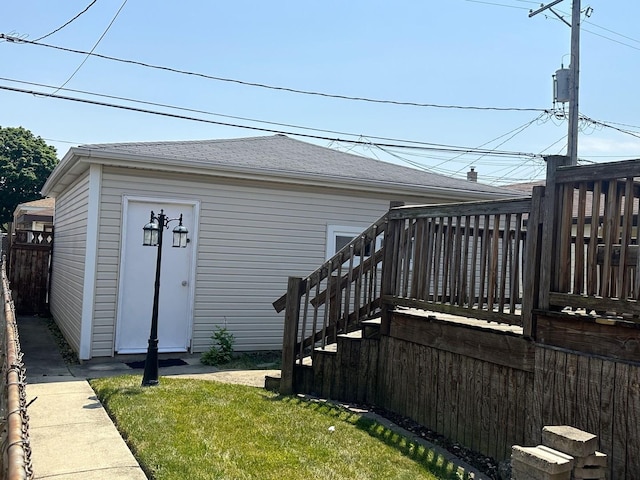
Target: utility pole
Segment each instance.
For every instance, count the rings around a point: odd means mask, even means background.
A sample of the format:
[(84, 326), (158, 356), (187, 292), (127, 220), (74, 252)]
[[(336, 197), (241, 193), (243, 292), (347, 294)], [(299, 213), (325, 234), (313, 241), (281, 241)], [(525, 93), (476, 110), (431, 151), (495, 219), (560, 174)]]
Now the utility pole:
[(571, 28), (571, 56), (569, 86), (569, 106), (567, 159), (570, 165), (577, 165), (578, 151), (579, 103), (579, 93), (580, 31), (581, 0), (573, 0), (572, 7), (572, 20), (570, 24), (560, 15), (551, 8), (564, 0), (554, 0), (547, 5), (543, 5), (538, 9), (529, 13), (529, 18), (546, 10), (549, 10)]
[(571, 72), (569, 85), (570, 89), (568, 129), (568, 142), (567, 155), (570, 160), (570, 165), (577, 165), (578, 151), (578, 137), (579, 115), (578, 105), (579, 103), (579, 90), (580, 30), (581, 3), (580, 0), (573, 0), (571, 30), (571, 57), (570, 70)]

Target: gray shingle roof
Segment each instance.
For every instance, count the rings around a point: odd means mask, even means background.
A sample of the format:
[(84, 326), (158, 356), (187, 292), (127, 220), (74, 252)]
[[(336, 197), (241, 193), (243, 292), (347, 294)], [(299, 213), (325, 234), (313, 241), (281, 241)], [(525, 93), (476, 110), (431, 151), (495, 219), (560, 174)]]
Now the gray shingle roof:
[(257, 171), (312, 175), (337, 178), (391, 182), (401, 185), (431, 187), (508, 195), (508, 190), (397, 165), (316, 145), (293, 139), (283, 135), (266, 136), (220, 140), (148, 142), (134, 143), (93, 144), (79, 146), (80, 150), (88, 149), (99, 154), (100, 152), (125, 155), (152, 157), (159, 159), (189, 161), (221, 168), (247, 168)]

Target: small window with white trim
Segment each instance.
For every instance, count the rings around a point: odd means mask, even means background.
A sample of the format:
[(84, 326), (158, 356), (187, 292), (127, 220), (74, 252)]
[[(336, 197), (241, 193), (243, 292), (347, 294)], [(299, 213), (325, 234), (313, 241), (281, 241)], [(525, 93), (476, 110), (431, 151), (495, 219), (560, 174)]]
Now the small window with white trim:
[[(335, 225), (328, 225), (327, 228), (326, 253), (326, 258), (327, 260), (334, 256), (339, 251), (351, 242), (355, 238), (363, 233), (368, 227), (341, 226)], [(371, 249), (372, 245), (369, 241), (365, 246), (364, 256), (368, 257), (372, 254)], [(383, 239), (379, 236), (376, 240), (376, 248), (380, 247)], [(356, 259), (356, 265), (359, 260), (360, 259)]]

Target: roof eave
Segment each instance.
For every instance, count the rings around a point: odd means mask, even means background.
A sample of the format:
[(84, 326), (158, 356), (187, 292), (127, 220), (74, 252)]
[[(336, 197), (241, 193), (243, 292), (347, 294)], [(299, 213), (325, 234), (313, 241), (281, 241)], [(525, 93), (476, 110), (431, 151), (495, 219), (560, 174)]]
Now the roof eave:
[(231, 167), (195, 160), (188, 160), (171, 157), (161, 157), (91, 149), (80, 147), (75, 147), (70, 149), (42, 187), (42, 195), (55, 197), (61, 193), (70, 182), (60, 183), (61, 179), (73, 172), (76, 177), (93, 163), (119, 167), (148, 169), (152, 170), (174, 172), (179, 169), (182, 173), (232, 178), (247, 180), (261, 180), (282, 183), (317, 186), (319, 182), (328, 187), (378, 193), (383, 192), (393, 195), (416, 195), (420, 196), (433, 195), (454, 200), (471, 200), (505, 198), (515, 198), (523, 195), (516, 192), (492, 192), (477, 190), (454, 189), (446, 187), (404, 184), (388, 181), (347, 178), (329, 175), (302, 173), (244, 167)]

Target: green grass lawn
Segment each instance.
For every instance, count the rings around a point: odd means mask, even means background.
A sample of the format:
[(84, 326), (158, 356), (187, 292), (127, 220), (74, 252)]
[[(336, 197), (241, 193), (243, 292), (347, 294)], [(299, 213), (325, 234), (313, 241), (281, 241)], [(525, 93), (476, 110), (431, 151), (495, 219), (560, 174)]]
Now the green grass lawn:
[(417, 479), (458, 478), (452, 473), (453, 466), (423, 447), (410, 442), (371, 420), (326, 403), (309, 401), (294, 397), (284, 397), (258, 388), (198, 380), (162, 378), (160, 386), (141, 388), (139, 376), (124, 376), (92, 380), (91, 384), (149, 477), (156, 480), (241, 479), (385, 479)]

